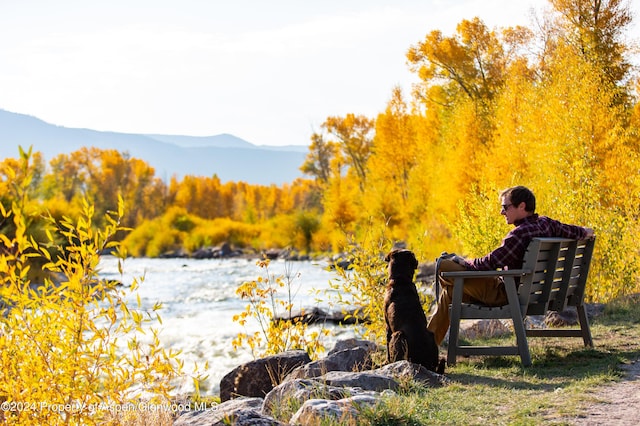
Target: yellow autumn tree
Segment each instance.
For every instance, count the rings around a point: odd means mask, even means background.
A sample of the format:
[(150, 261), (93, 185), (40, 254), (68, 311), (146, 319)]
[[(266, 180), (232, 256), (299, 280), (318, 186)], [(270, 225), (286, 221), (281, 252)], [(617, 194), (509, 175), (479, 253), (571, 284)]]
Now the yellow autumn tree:
[[(503, 88), (496, 97), (495, 124), (496, 131), (482, 160), (478, 193), (470, 198), (461, 211), (463, 217), (454, 230), (473, 254), (480, 255), (490, 241), (496, 238), (502, 227), (486, 226), (491, 203), (497, 207), (496, 193), (499, 189), (516, 184), (523, 184), (533, 188), (538, 198), (538, 212), (569, 222), (594, 227), (598, 236), (598, 246), (587, 296), (592, 300), (606, 300), (638, 290), (638, 257), (633, 255), (621, 258), (619, 253), (634, 253), (634, 236), (637, 232), (638, 203), (633, 201), (638, 194), (638, 146), (636, 133), (629, 127), (631, 110), (621, 99), (629, 99), (630, 89), (622, 80), (611, 77), (625, 68), (618, 53), (623, 46), (615, 41), (615, 34), (623, 30), (625, 18), (608, 8), (617, 8), (620, 2), (575, 2), (572, 7), (566, 2), (552, 2), (562, 7), (548, 22), (535, 45), (544, 47), (526, 63), (523, 58), (511, 66)], [(611, 18), (606, 27), (601, 20), (588, 18), (595, 11)], [(593, 37), (606, 29), (607, 36), (600, 38), (595, 47)], [(574, 13), (580, 12), (586, 14), (579, 20)], [(475, 228), (465, 225), (470, 223), (476, 223)]]
[(362, 212), (361, 216), (363, 220), (372, 217), (387, 224), (392, 238), (404, 239), (408, 232), (411, 218), (409, 214), (408, 206), (410, 191), (410, 180), (412, 172), (417, 160), (417, 144), (416, 133), (413, 127), (413, 119), (404, 100), (400, 88), (395, 88), (385, 112), (377, 117), (372, 153), (367, 162), (368, 183), (363, 193)]

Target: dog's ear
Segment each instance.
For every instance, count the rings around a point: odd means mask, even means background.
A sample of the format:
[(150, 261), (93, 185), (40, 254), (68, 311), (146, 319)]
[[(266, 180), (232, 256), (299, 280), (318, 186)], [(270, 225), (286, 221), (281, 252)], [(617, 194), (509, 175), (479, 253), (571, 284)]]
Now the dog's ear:
[(390, 262), (393, 258), (394, 256), (397, 252), (397, 250), (393, 249), (395, 250), (391, 250), (384, 258), (385, 262)]

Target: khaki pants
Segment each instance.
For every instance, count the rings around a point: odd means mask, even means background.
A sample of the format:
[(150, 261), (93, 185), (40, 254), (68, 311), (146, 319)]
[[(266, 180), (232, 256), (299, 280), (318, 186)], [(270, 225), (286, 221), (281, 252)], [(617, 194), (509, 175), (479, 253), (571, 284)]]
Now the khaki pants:
[[(507, 298), (503, 283), (500, 278), (489, 277), (487, 278), (480, 278), (466, 279), (463, 292), (463, 303), (481, 303), (488, 306), (501, 306), (507, 304)], [(428, 329), (434, 333), (436, 342), (439, 346), (446, 334), (450, 324), (450, 313), (449, 311), (452, 300), (453, 292), (453, 279), (447, 278), (437, 277), (441, 286), (440, 293), (435, 312), (430, 318), (428, 324)], [(443, 259), (440, 263), (440, 267), (439, 272), (463, 271), (465, 268), (449, 259)]]

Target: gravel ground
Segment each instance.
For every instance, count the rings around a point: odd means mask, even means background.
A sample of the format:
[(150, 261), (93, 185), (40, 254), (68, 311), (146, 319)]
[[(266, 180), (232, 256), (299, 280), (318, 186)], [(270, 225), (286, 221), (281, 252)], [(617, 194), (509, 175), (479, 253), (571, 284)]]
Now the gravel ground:
[(593, 395), (597, 402), (590, 406), (588, 408), (583, 415), (577, 418), (568, 420), (571, 424), (583, 426), (584, 425), (636, 425), (640, 424), (640, 361), (636, 361), (622, 367), (625, 372), (623, 380), (602, 388), (594, 392)]

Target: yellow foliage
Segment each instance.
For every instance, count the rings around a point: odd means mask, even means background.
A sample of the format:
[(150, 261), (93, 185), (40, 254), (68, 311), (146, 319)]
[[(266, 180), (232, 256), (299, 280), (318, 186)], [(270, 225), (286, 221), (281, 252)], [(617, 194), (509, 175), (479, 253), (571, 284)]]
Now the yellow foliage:
[[(536, 193), (539, 213), (564, 221), (594, 228), (599, 237), (586, 294), (590, 301), (603, 301), (640, 290), (640, 257), (633, 241), (639, 230), (637, 218), (640, 214), (640, 137), (637, 105), (628, 102), (634, 93), (626, 81), (638, 83), (631, 75), (622, 77), (627, 67), (621, 59), (625, 47), (614, 37), (630, 20), (619, 1), (603, 4), (603, 19), (594, 20), (589, 8), (586, 20), (570, 20), (576, 10), (565, 1), (552, 4), (571, 13), (554, 15), (558, 19), (536, 34), (524, 28), (490, 31), (477, 19), (462, 22), (452, 38), (434, 30), (407, 52), (408, 62), (421, 80), (414, 90), (414, 108), (409, 114), (396, 90), (386, 112), (377, 117), (375, 138), (368, 161), (369, 172), (364, 191), (345, 194), (348, 177), (330, 182), (326, 191), (324, 227), (335, 225), (336, 212), (351, 220), (342, 229), (342, 238), (333, 237), (334, 247), (347, 248), (349, 241), (365, 241), (369, 227), (388, 225), (388, 238), (405, 240), (424, 260), (432, 260), (441, 250), (454, 251), (470, 256), (482, 256), (497, 246), (509, 229), (499, 212), (498, 192), (513, 185), (526, 185)], [(543, 51), (536, 51), (540, 40), (544, 41)]]
[(188, 253), (203, 247), (210, 247), (226, 242), (239, 247), (243, 247), (256, 239), (260, 234), (261, 226), (239, 222), (228, 218), (217, 218), (210, 221), (187, 213), (185, 209), (173, 206), (164, 215), (153, 220), (144, 223), (127, 235), (122, 244), (131, 255), (154, 257), (173, 251), (183, 249)]
[[(158, 305), (150, 313), (127, 305), (126, 298), (129, 291), (134, 291), (136, 283), (127, 291), (116, 282), (100, 279), (97, 268), (100, 250), (117, 249), (119, 245), (110, 239), (118, 229), (117, 219), (107, 215), (105, 231), (94, 231), (92, 224), (93, 207), (85, 203), (82, 213), (76, 220), (66, 218), (57, 224), (51, 217), (48, 230), (49, 241), (38, 242), (26, 233), (25, 216), (15, 203), (11, 210), (2, 209), (3, 218), (14, 222), (16, 230), (13, 239), (0, 235), (4, 249), (0, 255), (1, 296), (3, 313), (0, 319), (0, 398), (3, 402), (3, 414), (6, 424), (100, 424), (112, 418), (110, 414), (129, 403), (136, 409), (141, 400), (149, 404), (168, 404), (174, 380), (181, 376), (182, 364), (175, 352), (163, 350), (153, 325), (156, 320)], [(55, 280), (47, 278), (42, 282), (31, 282), (26, 277), (31, 263), (44, 258), (44, 269), (50, 271)], [(57, 245), (58, 256), (52, 256), (48, 244)], [(67, 244), (59, 246), (52, 238), (59, 235)], [(126, 342), (128, 350), (120, 346)]]
[[(307, 323), (303, 322), (301, 318), (293, 315), (297, 313), (294, 309), (294, 298), (297, 291), (294, 285), (299, 276), (293, 273), (290, 262), (286, 262), (284, 275), (278, 276), (270, 273), (269, 268), (270, 261), (266, 259), (257, 262), (257, 266), (261, 269), (263, 274), (255, 280), (244, 282), (236, 289), (236, 293), (240, 298), (250, 302), (241, 313), (234, 315), (233, 320), (246, 329), (247, 333), (241, 332), (234, 338), (232, 343), (235, 350), (247, 346), (255, 358), (271, 355), (294, 349), (305, 350), (312, 359), (316, 359), (325, 349), (322, 339), (330, 334), (329, 330), (323, 327), (318, 331), (312, 331)], [(305, 313), (301, 309), (300, 314)]]

